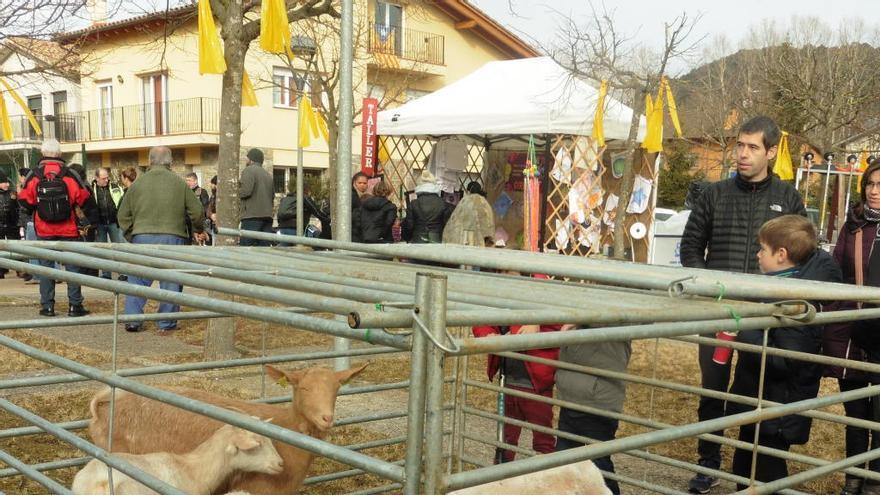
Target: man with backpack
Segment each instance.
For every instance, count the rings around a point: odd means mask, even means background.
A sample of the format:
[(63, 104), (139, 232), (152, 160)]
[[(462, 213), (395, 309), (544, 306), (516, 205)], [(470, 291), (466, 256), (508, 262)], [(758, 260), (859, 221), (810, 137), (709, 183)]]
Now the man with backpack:
[[(42, 156), (37, 168), (27, 177), (23, 188), (19, 195), (19, 203), (22, 208), (34, 214), (34, 226), (38, 240), (69, 241), (79, 241), (80, 235), (76, 220), (76, 207), (84, 208), (90, 193), (82, 178), (68, 168), (61, 156), (60, 144), (54, 139), (48, 139), (43, 142), (41, 150)], [(41, 304), (40, 315), (50, 317), (55, 316), (55, 279), (41, 276), (39, 280)], [(69, 304), (68, 316), (73, 317), (86, 316), (89, 312), (83, 307), (83, 297), (80, 285), (68, 282), (67, 289)], [(54, 261), (39, 259), (38, 264), (47, 267), (53, 267)], [(80, 269), (76, 266), (65, 265), (67, 271), (79, 273)]]

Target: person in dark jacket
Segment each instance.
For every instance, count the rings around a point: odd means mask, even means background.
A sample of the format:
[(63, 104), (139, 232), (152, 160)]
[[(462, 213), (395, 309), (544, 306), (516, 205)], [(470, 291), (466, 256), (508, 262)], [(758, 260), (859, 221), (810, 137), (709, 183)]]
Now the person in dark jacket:
[[(752, 118), (740, 128), (736, 146), (737, 173), (735, 177), (708, 185), (693, 206), (681, 240), (680, 255), (682, 264), (687, 267), (753, 273), (758, 271), (756, 257), (759, 247), (757, 239), (759, 229), (767, 220), (788, 214), (807, 215), (802, 199), (794, 187), (772, 174), (768, 163), (776, 157), (781, 131), (769, 117)], [(700, 345), (699, 352), (702, 386), (711, 390), (726, 391), (730, 380), (730, 361), (723, 366), (712, 362), (713, 346)], [(720, 444), (700, 439), (698, 443), (699, 465), (717, 470), (721, 463)], [(698, 411), (699, 422), (724, 416), (724, 401), (701, 396)], [(715, 477), (698, 473), (689, 483), (689, 492), (706, 493), (720, 482)]]
[[(809, 220), (797, 215), (786, 215), (769, 221), (760, 229), (758, 237), (761, 248), (757, 256), (761, 271), (766, 275), (829, 282), (842, 282), (841, 270), (831, 256), (817, 246), (815, 228)], [(780, 356), (766, 356), (763, 399), (779, 403), (791, 403), (817, 397), (822, 371), (822, 365)], [(801, 415), (791, 415), (762, 421), (757, 442), (764, 446), (787, 451), (791, 445), (800, 445), (808, 442), (811, 426), (811, 418)], [(767, 347), (815, 354), (821, 353), (822, 327), (817, 325), (769, 329), (767, 337)], [(742, 396), (757, 397), (760, 383), (761, 354), (740, 351), (730, 392)], [(778, 457), (759, 453), (756, 462), (755, 480), (763, 482), (771, 482), (788, 476), (786, 461)], [(733, 457), (732, 470), (735, 475), (750, 478), (752, 466), (752, 454), (750, 450), (736, 449)], [(738, 333), (736, 341), (761, 346), (764, 339), (764, 330), (747, 330)], [(726, 413), (735, 414), (752, 410), (752, 406), (728, 400)], [(755, 424), (740, 426), (739, 440), (749, 442), (754, 440)]]
[(372, 195), (368, 194), (361, 197), (360, 206), (356, 211), (353, 221), (354, 225), (353, 238), (356, 230), (358, 241), (366, 243), (393, 243), (392, 229), (397, 217), (397, 208), (388, 198), (392, 192), (391, 188), (386, 182), (382, 181), (374, 186)]
[[(20, 239), (19, 209), (15, 193), (10, 186), (10, 181), (6, 174), (0, 171), (0, 239), (16, 240)], [(8, 269), (0, 268), (0, 279), (4, 278), (6, 273), (8, 273)]]
[[(874, 248), (880, 222), (880, 160), (874, 160), (861, 176), (860, 200), (850, 211), (847, 219), (840, 231), (833, 256), (842, 269), (844, 283), (880, 286), (880, 281), (871, 276), (870, 263), (880, 261), (880, 256)], [(865, 360), (865, 353), (859, 344), (864, 343), (867, 332), (860, 331), (854, 322), (826, 325), (823, 336), (823, 353), (829, 356), (859, 361)], [(880, 448), (880, 435), (865, 428), (846, 425), (845, 446), (847, 458)], [(840, 392), (848, 391), (869, 386), (868, 377), (863, 371), (840, 367), (826, 367), (826, 375), (837, 378)], [(873, 411), (878, 406), (876, 398), (867, 398), (843, 403), (847, 417), (859, 419), (870, 419), (874, 417)], [(858, 495), (864, 493), (880, 494), (880, 485), (866, 484), (863, 478), (847, 474), (841, 495)], [(857, 309), (860, 305), (854, 302), (840, 302), (839, 310)], [(880, 473), (880, 460), (876, 459), (867, 464), (870, 470)], [(859, 249), (862, 258), (857, 261)], [(864, 468), (864, 464), (856, 466)]]
[[(280, 234), (289, 235), (305, 235), (296, 233), (297, 215), (296, 179), (290, 179), (288, 186), (288, 194), (281, 201), (278, 209), (277, 218), (277, 222)], [(329, 219), (316, 203), (309, 196), (309, 192), (304, 187), (303, 210), (303, 228), (307, 229), (312, 216), (318, 218), (322, 223), (326, 222), (329, 223)], [(280, 243), (279, 246), (290, 246), (293, 244), (287, 243)]]
[(415, 191), (417, 198), (408, 205), (402, 225), (402, 238), (411, 243), (440, 243), (442, 239), (442, 233), (453, 211), (453, 206), (442, 200), (440, 187), (433, 175), (425, 168), (419, 177)]

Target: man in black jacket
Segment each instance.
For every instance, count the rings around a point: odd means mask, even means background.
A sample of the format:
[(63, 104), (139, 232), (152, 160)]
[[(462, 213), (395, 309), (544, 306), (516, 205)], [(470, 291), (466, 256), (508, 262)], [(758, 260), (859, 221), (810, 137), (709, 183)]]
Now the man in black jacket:
[[(794, 187), (772, 174), (768, 163), (776, 157), (781, 131), (773, 120), (764, 115), (748, 120), (740, 129), (735, 150), (737, 163), (737, 176), (708, 185), (694, 205), (683, 233), (680, 250), (681, 263), (686, 267), (715, 269), (735, 272), (758, 273), (757, 254), (759, 250), (758, 231), (767, 220), (788, 214), (807, 215), (802, 198)], [(730, 362), (720, 365), (712, 361), (714, 346), (699, 345), (699, 360), (703, 388), (725, 392), (730, 382)], [(719, 444), (704, 440), (698, 440), (699, 465), (718, 470), (721, 460)], [(701, 396), (698, 411), (699, 422), (724, 416), (724, 401)], [(718, 484), (718, 478), (698, 473), (689, 483), (689, 492), (705, 493)]]
[[(3, 171), (0, 171), (0, 239), (6, 239), (15, 240), (20, 239), (19, 233), (19, 210), (15, 192), (10, 188), (10, 180)], [(0, 279), (4, 278), (8, 270), (4, 268), (0, 268)]]

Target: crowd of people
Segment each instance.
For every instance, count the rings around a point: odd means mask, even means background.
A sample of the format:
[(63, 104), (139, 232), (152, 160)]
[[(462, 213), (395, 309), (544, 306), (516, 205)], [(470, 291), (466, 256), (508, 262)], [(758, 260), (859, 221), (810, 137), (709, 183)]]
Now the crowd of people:
[[(756, 117), (740, 127), (735, 148), (736, 176), (708, 185), (694, 202), (680, 245), (683, 266), (811, 280), (880, 286), (880, 249), (874, 250), (880, 231), (880, 159), (869, 165), (860, 179), (860, 201), (851, 209), (832, 255), (818, 247), (816, 227), (807, 219), (803, 199), (794, 187), (772, 173), (771, 161), (776, 157), (781, 131), (768, 117)], [(182, 178), (171, 170), (172, 150), (160, 146), (149, 150), (149, 168), (140, 175), (134, 167), (123, 170), (118, 185), (107, 168), (97, 168), (90, 184), (81, 166), (63, 161), (57, 140), (44, 141), (41, 161), (33, 170), (24, 170), (17, 193), (6, 176), (0, 175), (0, 235), (7, 239), (23, 238), (50, 241), (90, 241), (174, 246), (209, 243), (217, 208), (215, 175), (208, 194), (191, 172)], [(491, 242), (494, 228), (485, 226), (492, 212), (478, 183), (472, 183), (457, 208), (445, 200), (434, 176), (426, 169), (420, 173), (401, 219), (388, 182), (358, 173), (352, 177), (352, 239), (356, 242), (465, 243), (462, 232), (476, 233), (479, 244)], [(763, 388), (759, 387), (761, 355), (741, 351), (735, 365), (726, 347), (700, 344), (698, 356), (703, 388), (755, 398), (761, 389), (766, 400), (785, 404), (816, 397), (822, 375), (836, 378), (842, 393), (878, 382), (878, 376), (842, 367), (824, 367), (798, 359), (767, 356)], [(282, 233), (330, 237), (330, 212), (310, 198), (306, 187), (303, 202), (305, 232), (297, 232), (296, 186), (292, 181), (276, 212), (274, 180), (263, 166), (263, 152), (251, 148), (240, 180), (241, 230)], [(489, 356), (488, 378), (502, 373), (506, 389), (551, 397), (554, 391), (564, 401), (612, 413), (624, 410), (625, 382), (615, 378), (586, 374), (526, 361)], [(769, 347), (880, 364), (880, 340), (868, 322), (772, 329), (765, 336)], [(532, 448), (541, 454), (583, 445), (572, 438), (584, 437), (600, 441), (614, 439), (619, 421), (602, 415), (562, 407), (558, 419), (559, 438), (537, 430)], [(527, 351), (531, 355), (614, 372), (625, 372), (631, 353), (631, 342), (612, 342)], [(739, 427), (739, 439), (782, 451), (809, 441), (811, 422), (806, 416), (792, 415)], [(731, 473), (767, 483), (788, 476), (786, 461), (772, 454), (758, 453), (754, 466), (751, 451), (734, 449)], [(720, 482), (711, 472), (722, 468), (721, 444), (701, 438), (697, 443), (698, 464), (706, 469), (689, 480), (688, 491), (706, 494)], [(503, 398), (507, 416), (550, 428), (554, 419), (549, 404), (512, 393)], [(741, 401), (702, 396), (696, 414), (700, 422), (754, 409)], [(880, 441), (872, 430), (846, 425), (846, 453), (849, 458), (877, 447)], [(473, 328), (475, 336), (573, 330), (578, 326), (561, 322), (556, 325), (528, 325)], [(880, 401), (868, 398), (844, 403), (847, 417), (877, 421), (880, 417)], [(40, 275), (40, 316), (55, 316), (55, 279)], [(848, 474), (841, 495), (879, 495), (880, 485)], [(88, 315), (79, 284), (67, 283), (68, 316)], [(164, 301), (158, 310), (169, 317), (157, 323), (161, 332), (175, 330), (178, 306)], [(734, 338), (743, 343), (763, 344), (764, 331), (740, 331)], [(143, 314), (145, 298), (126, 296), (125, 314)], [(823, 311), (860, 307), (856, 303), (812, 301)], [(516, 445), (521, 428), (505, 423), (504, 442)], [(610, 456), (593, 460), (601, 470), (615, 472)], [(154, 280), (128, 274), (127, 283), (148, 287)], [(270, 242), (242, 236), (241, 246), (265, 246)], [(513, 452), (500, 449), (497, 462), (513, 460)], [(162, 281), (161, 289), (181, 291), (181, 285)], [(127, 323), (126, 331), (143, 331), (143, 323)], [(620, 493), (616, 481), (605, 479), (612, 493)], [(861, 466), (880, 472), (880, 460)], [(55, 262), (39, 259), (31, 262), (50, 268)], [(449, 232), (446, 227), (457, 221), (461, 231)], [(83, 269), (68, 264), (67, 271), (83, 273)], [(93, 274), (112, 279), (112, 273)]]

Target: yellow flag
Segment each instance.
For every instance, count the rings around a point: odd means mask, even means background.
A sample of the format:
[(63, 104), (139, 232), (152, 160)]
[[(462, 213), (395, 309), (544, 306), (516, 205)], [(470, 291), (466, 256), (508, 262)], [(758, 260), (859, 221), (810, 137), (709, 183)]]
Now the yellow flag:
[(302, 95), (299, 100), (298, 108), (299, 126), (298, 124), (299, 147), (304, 148), (309, 147), (311, 143), (312, 129), (313, 111), (309, 99), (306, 95)]
[(868, 165), (868, 153), (866, 145), (862, 150), (860, 154), (858, 170), (860, 172), (864, 172)]
[(270, 53), (285, 53), (290, 51), (291, 36), (286, 7), (285, 0), (262, 0), (261, 10), (260, 37), (260, 45), (262, 49)]
[(605, 146), (604, 131), (604, 112), (605, 98), (607, 94), (607, 80), (602, 80), (600, 85), (593, 125), (592, 138), (599, 148), (600, 147)]
[[(662, 143), (663, 139), (663, 100), (661, 93), (653, 103), (648, 94), (646, 104), (646, 112), (647, 126), (645, 138), (641, 146), (645, 150), (652, 153), (657, 152), (661, 152), (663, 149)], [(650, 108), (650, 112), (647, 112), (647, 108)]]
[(317, 121), (321, 136), (325, 142), (329, 143), (329, 131), (326, 120), (323, 114), (319, 112), (315, 113)]
[(682, 131), (677, 111), (677, 107), (674, 98), (668, 79), (664, 77), (662, 83), (665, 89), (666, 99), (668, 105), (670, 117), (676, 132), (676, 137), (682, 137)]
[(5, 141), (12, 141), (13, 137), (13, 132), (10, 120), (4, 98), (2, 92), (0, 92), (0, 131), (2, 131), (2, 139)]
[(378, 141), (378, 149), (377, 153), (378, 163), (382, 164), (390, 161), (390, 153), (388, 149), (386, 140), (388, 139), (384, 136), (379, 136)]
[(794, 178), (793, 169), (788, 140), (788, 132), (784, 131), (783, 130), (778, 149), (776, 160), (773, 171), (781, 180), (793, 180)]
[(252, 84), (250, 79), (246, 71), (244, 71), (242, 81), (242, 106), (257, 106), (258, 104), (257, 98)]
[(199, 0), (198, 5), (198, 34), (199, 56), (199, 70), (200, 74), (223, 74), (226, 70), (226, 66), (224, 57), (211, 9), (209, 0)]
[[(23, 99), (18, 94), (4, 79), (0, 79), (0, 83), (4, 86), (19, 106), (28, 119), (36, 134), (42, 135), (42, 131), (38, 122)], [(9, 140), (11, 140), (11, 130), (10, 131), (10, 136)], [(7, 114), (7, 121), (8, 119), (8, 112)], [(11, 129), (11, 123), (9, 128)]]

